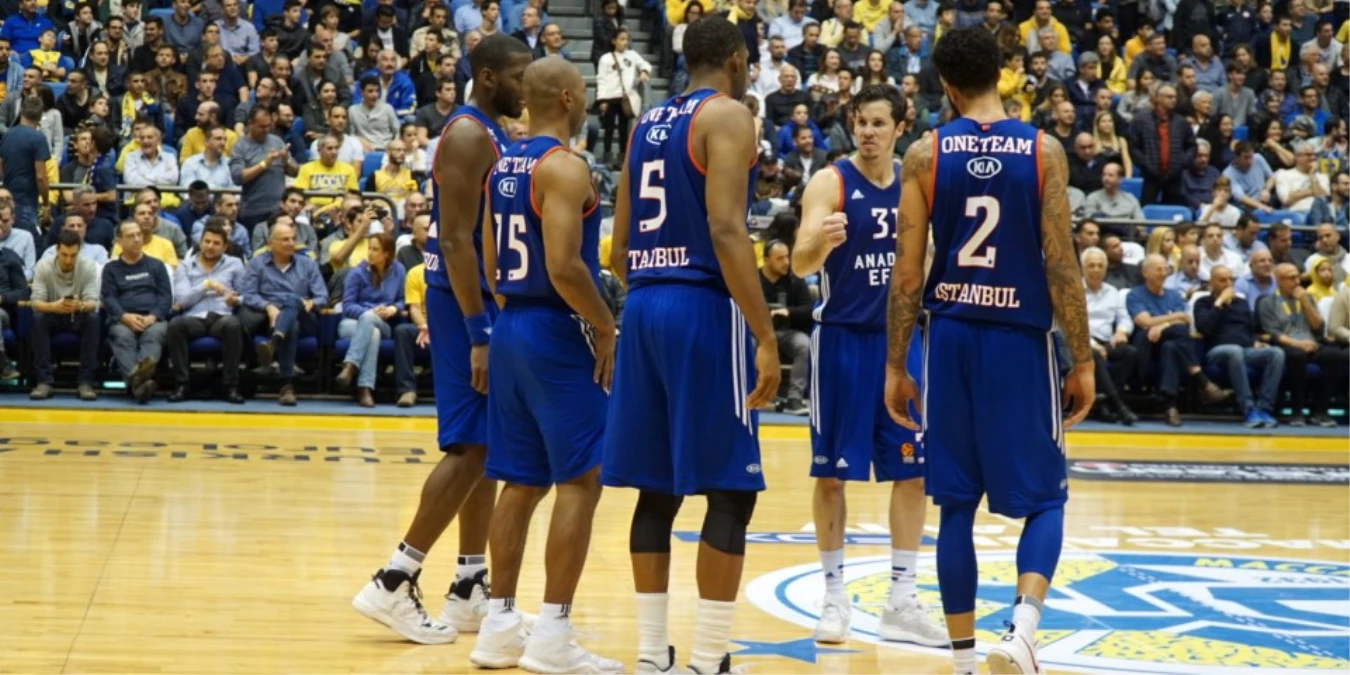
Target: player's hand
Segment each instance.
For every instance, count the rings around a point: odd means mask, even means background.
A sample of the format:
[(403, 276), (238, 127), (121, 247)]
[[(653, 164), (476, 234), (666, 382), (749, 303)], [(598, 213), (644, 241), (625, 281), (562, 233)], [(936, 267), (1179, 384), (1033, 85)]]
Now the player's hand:
[(483, 395), (488, 394), (488, 360), (489, 348), (487, 344), (472, 346), (470, 354), (471, 376), (471, 385), (474, 390)]
[(920, 431), (920, 426), (914, 419), (910, 412), (910, 405), (913, 404), (915, 410), (921, 414), (923, 413), (919, 388), (913, 378), (906, 372), (887, 365), (886, 370), (884, 395), (886, 407), (893, 421), (911, 431)]
[(847, 216), (841, 212), (835, 212), (826, 217), (822, 223), (822, 231), (826, 239), (827, 245), (832, 249), (844, 243), (847, 238)]
[(757, 377), (756, 388), (746, 397), (746, 406), (748, 410), (758, 409), (773, 401), (777, 394), (781, 379), (780, 364), (777, 345), (776, 341), (759, 343), (756, 350), (755, 363), (757, 371)]
[(595, 356), (594, 381), (601, 386), (606, 393), (610, 393), (614, 366), (617, 332), (613, 326), (606, 327), (596, 327), (594, 333), (594, 352)]
[(1084, 420), (1088, 414), (1095, 400), (1095, 376), (1093, 363), (1087, 362), (1077, 364), (1065, 379), (1063, 390), (1064, 407), (1069, 409), (1069, 414), (1064, 420), (1063, 429), (1071, 428)]

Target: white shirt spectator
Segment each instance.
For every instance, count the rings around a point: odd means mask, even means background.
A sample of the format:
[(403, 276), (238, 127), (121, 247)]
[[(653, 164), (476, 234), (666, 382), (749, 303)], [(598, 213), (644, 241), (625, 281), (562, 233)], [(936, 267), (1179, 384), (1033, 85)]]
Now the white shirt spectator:
[[(339, 148), (337, 161), (344, 162), (354, 167), (359, 175), (364, 161), (365, 151), (358, 138), (350, 134), (345, 134)], [(317, 138), (308, 149), (311, 160), (318, 159)]]
[(1288, 196), (1297, 191), (1311, 189), (1313, 180), (1317, 180), (1321, 187), (1321, 194), (1330, 194), (1330, 183), (1326, 174), (1315, 170), (1310, 174), (1300, 171), (1296, 168), (1284, 169), (1275, 172), (1275, 191), (1286, 209), (1306, 214), (1311, 209), (1315, 197), (1307, 196), (1292, 204), (1288, 204)]
[(792, 49), (803, 42), (803, 32), (806, 25), (817, 23), (815, 19), (805, 15), (800, 23), (793, 21), (790, 15), (783, 15), (773, 20), (768, 26), (768, 37), (781, 36), (787, 49)]
[(1235, 228), (1242, 214), (1241, 210), (1231, 204), (1226, 205), (1224, 209), (1216, 211), (1209, 205), (1203, 205), (1198, 223), (1212, 223), (1217, 224), (1225, 228)]
[(596, 100), (618, 99), (626, 93), (635, 115), (643, 108), (641, 98), (636, 91), (639, 73), (651, 73), (653, 67), (634, 50), (628, 49), (621, 53), (610, 51), (601, 56), (596, 69)]
[(1200, 267), (1198, 276), (1202, 280), (1208, 282), (1211, 270), (1215, 267), (1221, 265), (1227, 267), (1235, 278), (1242, 278), (1247, 272), (1247, 267), (1238, 253), (1225, 248), (1221, 250), (1218, 258), (1211, 259), (1205, 249), (1200, 247)]
[(1096, 292), (1085, 286), (1087, 302), (1090, 338), (1100, 343), (1107, 344), (1115, 333), (1123, 328), (1127, 333), (1133, 324), (1126, 309), (1124, 294), (1110, 284), (1103, 282)]
[[(784, 65), (788, 65), (786, 60), (776, 64), (767, 56), (760, 61), (759, 68), (759, 77), (755, 84), (754, 90), (762, 102), (770, 94), (780, 90), (779, 75)], [(764, 106), (759, 107), (762, 118)]]
[(162, 145), (155, 159), (146, 158), (144, 151), (129, 153), (125, 160), (123, 176), (126, 184), (136, 186), (161, 185), (177, 185), (179, 180), (179, 169), (176, 157), (172, 152), (166, 152)]

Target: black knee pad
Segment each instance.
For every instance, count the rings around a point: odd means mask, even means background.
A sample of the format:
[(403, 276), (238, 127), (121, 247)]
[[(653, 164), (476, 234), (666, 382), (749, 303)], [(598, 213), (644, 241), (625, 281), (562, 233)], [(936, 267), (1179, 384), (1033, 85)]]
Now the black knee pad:
[(726, 491), (718, 490), (706, 493), (708, 508), (701, 534), (701, 540), (716, 550), (731, 555), (744, 555), (747, 528), (752, 516), (757, 499), (757, 492), (745, 491)]
[(635, 510), (630, 531), (630, 553), (667, 554), (671, 551), (671, 534), (674, 520), (682, 506), (683, 497), (653, 491), (641, 490)]

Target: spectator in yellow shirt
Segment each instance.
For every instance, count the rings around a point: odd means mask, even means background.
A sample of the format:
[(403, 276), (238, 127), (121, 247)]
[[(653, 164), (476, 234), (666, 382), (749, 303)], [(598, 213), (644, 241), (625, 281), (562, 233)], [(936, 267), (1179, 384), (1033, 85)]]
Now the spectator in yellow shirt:
[[(144, 254), (159, 260), (172, 270), (176, 268), (179, 260), (172, 242), (163, 237), (155, 236), (155, 231), (158, 225), (158, 212), (152, 203), (141, 203), (136, 206), (134, 213), (134, 221), (141, 229), (143, 244), (142, 250)], [(112, 257), (117, 258), (121, 253), (121, 245), (119, 241), (114, 247)]]
[(1036, 0), (1034, 13), (1031, 18), (1019, 25), (1018, 29), (1023, 41), (1029, 52), (1033, 53), (1041, 49), (1040, 43), (1036, 34), (1040, 29), (1048, 26), (1053, 28), (1057, 37), (1056, 50), (1068, 55), (1072, 55), (1072, 46), (1069, 34), (1065, 26), (1052, 16), (1051, 0)]
[(393, 201), (397, 209), (399, 219), (403, 219), (403, 205), (408, 196), (417, 191), (417, 185), (406, 162), (407, 156), (406, 144), (401, 140), (397, 139), (387, 144), (385, 158), (385, 165), (370, 176), (365, 187), (368, 190), (386, 195)]
[(1154, 32), (1153, 26), (1147, 22), (1141, 22), (1138, 27), (1136, 34), (1124, 43), (1124, 58), (1123, 60), (1127, 67), (1132, 64), (1136, 56), (1144, 51), (1151, 36)]
[(834, 0), (832, 5), (834, 16), (821, 23), (819, 44), (832, 48), (836, 47), (843, 41), (845, 25), (853, 19), (853, 4), (848, 0)]
[(377, 219), (374, 207), (363, 208), (352, 208), (345, 211), (343, 223), (344, 237), (331, 242), (328, 247), (329, 259), (332, 268), (335, 272), (356, 266), (368, 259), (368, 238)]
[[(188, 157), (204, 152), (209, 134), (214, 128), (223, 127), (220, 123), (220, 105), (215, 102), (206, 102), (198, 106), (195, 119), (197, 126), (193, 127), (186, 132), (180, 141), (179, 156), (180, 163), (185, 162)], [(238, 138), (235, 131), (225, 128), (226, 140), (224, 153), (227, 157), (231, 155), (234, 145)]]
[(890, 4), (889, 0), (857, 0), (853, 5), (853, 20), (862, 24), (868, 34), (873, 32), (877, 23), (887, 16)]
[[(349, 164), (337, 160), (339, 142), (337, 138), (327, 135), (318, 140), (319, 159), (305, 163), (300, 168), (293, 186), (304, 190), (342, 191), (359, 189), (356, 169)], [(326, 206), (334, 201), (334, 197), (310, 197), (310, 203), (317, 207)]]

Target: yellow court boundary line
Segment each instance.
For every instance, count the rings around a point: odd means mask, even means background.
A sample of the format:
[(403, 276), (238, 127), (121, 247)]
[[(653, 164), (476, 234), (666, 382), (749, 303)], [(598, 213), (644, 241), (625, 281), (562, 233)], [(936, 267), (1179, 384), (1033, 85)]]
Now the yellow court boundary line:
[[(253, 430), (298, 429), (435, 433), (436, 419), (430, 416), (379, 416), (315, 415), (259, 412), (239, 413), (139, 410), (130, 411), (39, 408), (0, 408), (0, 434), (4, 433), (4, 424), (44, 424), (74, 426), (115, 426), (202, 428), (232, 428)], [(1350, 456), (1350, 437), (1262, 436), (1136, 432), (1067, 432), (1066, 441), (1077, 452), (1087, 449), (1126, 450), (1144, 447), (1156, 448), (1234, 450), (1277, 450), (1337, 453)], [(809, 428), (796, 425), (762, 425), (760, 430), (763, 440), (809, 440)]]

